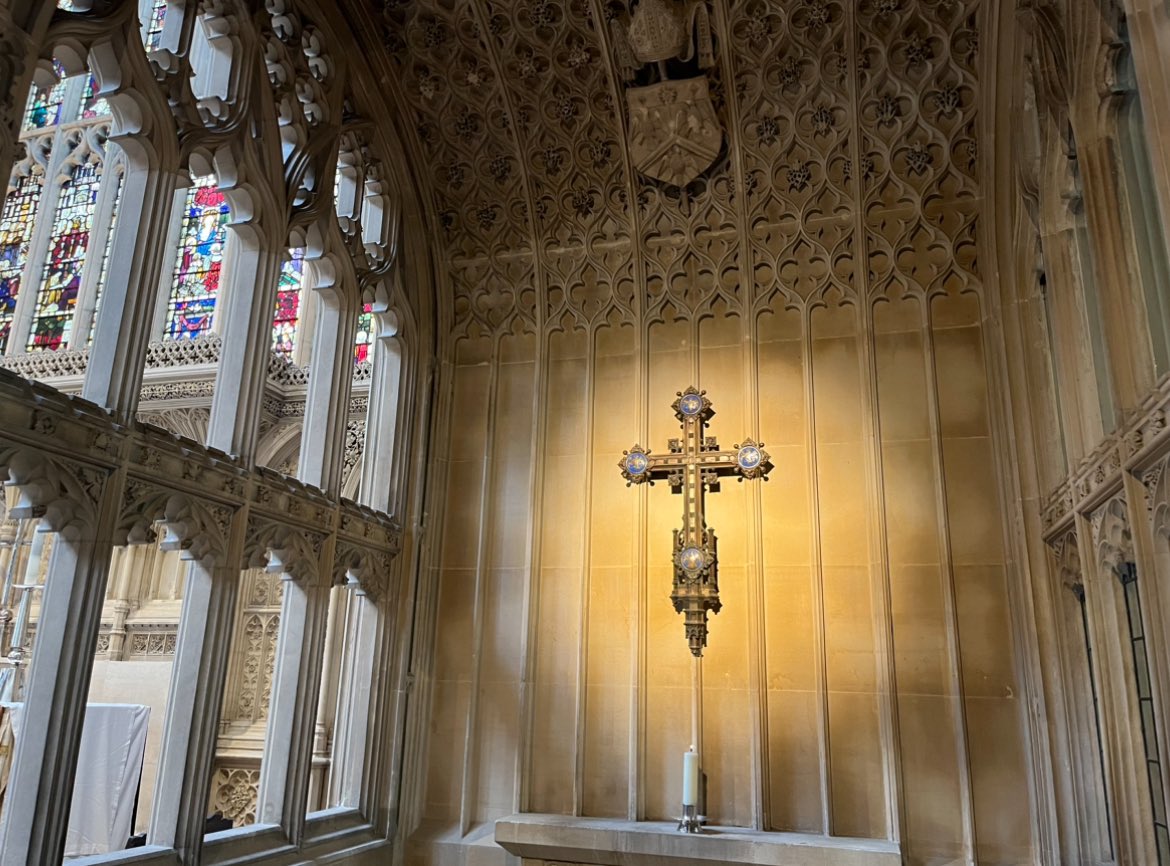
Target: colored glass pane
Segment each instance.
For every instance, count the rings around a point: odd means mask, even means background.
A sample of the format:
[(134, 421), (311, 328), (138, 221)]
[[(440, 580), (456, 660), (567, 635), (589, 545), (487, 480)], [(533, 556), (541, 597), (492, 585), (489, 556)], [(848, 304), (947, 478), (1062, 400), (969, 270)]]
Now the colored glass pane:
[(100, 182), (99, 165), (91, 163), (84, 163), (75, 167), (70, 177), (62, 184), (53, 218), (52, 229), (42, 283), (38, 292), (27, 346), (29, 350), (55, 350), (67, 344), (71, 330), (74, 310), (80, 288)]
[(37, 176), (17, 176), (10, 188), (0, 216), (0, 353), (5, 350), (12, 322), (23, 273), (26, 264), (31, 237), (42, 188), (42, 179)]
[(358, 319), (354, 356), (356, 364), (368, 361), (373, 339), (373, 322), (372, 305), (367, 303), (363, 307)]
[(57, 82), (48, 88), (33, 87), (26, 106), (25, 118), (23, 126), (23, 130), (39, 129), (54, 126), (62, 121), (62, 108), (68, 81), (64, 76), (64, 68), (58, 63), (54, 61), (54, 70), (58, 77)]
[(290, 259), (283, 264), (278, 286), (275, 315), (273, 325), (273, 350), (278, 353), (288, 355), (292, 353), (294, 346), (298, 319), (300, 294), (303, 283), (304, 249), (293, 247), (290, 251)]
[(86, 120), (109, 116), (111, 112), (107, 101), (98, 94), (98, 84), (94, 75), (89, 75), (82, 97), (81, 110), (81, 118)]
[(217, 189), (215, 177), (210, 176), (197, 179), (188, 194), (181, 227), (178, 255), (164, 333), (164, 339), (191, 339), (210, 327), (220, 280), (222, 257), (230, 211), (225, 196)]
[(107, 281), (113, 240), (117, 222), (124, 179), (124, 175), (119, 173), (116, 179), (116, 186), (114, 196), (114, 202), (110, 222), (105, 241), (98, 283), (96, 289), (92, 316), (90, 325), (89, 342), (92, 342), (96, 323), (97, 312), (100, 306), (101, 297)]
[(167, 0), (153, 0), (145, 25), (143, 37), (144, 45), (147, 51), (156, 50), (160, 44), (167, 7)]

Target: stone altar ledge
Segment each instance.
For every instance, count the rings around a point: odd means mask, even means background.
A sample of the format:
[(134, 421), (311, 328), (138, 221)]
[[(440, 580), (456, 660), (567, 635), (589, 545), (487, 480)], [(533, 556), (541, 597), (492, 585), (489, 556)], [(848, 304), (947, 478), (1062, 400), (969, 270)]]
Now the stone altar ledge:
[(548, 860), (563, 864), (587, 864), (601, 866), (710, 866), (714, 864), (757, 864), (761, 866), (901, 866), (900, 845), (887, 841), (829, 837), (796, 833), (768, 833), (738, 828), (709, 827), (702, 835), (677, 833), (673, 822), (631, 822), (615, 819), (596, 819), (540, 814), (515, 814), (495, 822), (495, 843), (525, 862)]

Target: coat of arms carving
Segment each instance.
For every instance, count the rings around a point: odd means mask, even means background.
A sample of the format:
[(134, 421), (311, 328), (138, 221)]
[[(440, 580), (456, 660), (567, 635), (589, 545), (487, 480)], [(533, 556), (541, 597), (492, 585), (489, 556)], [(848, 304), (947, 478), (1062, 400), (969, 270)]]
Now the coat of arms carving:
[[(616, 20), (612, 23), (613, 41), (618, 64), (627, 83), (628, 131), (631, 157), (639, 173), (681, 187), (694, 180), (716, 160), (722, 145), (723, 131), (711, 100), (705, 70), (713, 64), (712, 39), (705, 0), (639, 0), (627, 23)], [(644, 67), (653, 66), (659, 80), (639, 86), (635, 83)]]

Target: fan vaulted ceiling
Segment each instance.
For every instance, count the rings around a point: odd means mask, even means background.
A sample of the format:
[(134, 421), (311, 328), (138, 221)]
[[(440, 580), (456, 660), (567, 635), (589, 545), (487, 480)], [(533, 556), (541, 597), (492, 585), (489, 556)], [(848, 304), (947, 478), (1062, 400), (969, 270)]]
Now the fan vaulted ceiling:
[[(707, 0), (714, 39), (714, 66), (705, 72), (724, 133), (724, 148), (711, 167), (682, 190), (642, 176), (632, 165), (624, 83), (614, 56), (612, 24), (623, 25), (631, 11), (619, 0), (349, 0), (365, 46), (400, 109), (399, 123), (414, 141), (455, 300), (456, 328), (486, 331), (561, 320), (567, 325), (718, 307), (743, 311), (784, 299), (799, 306), (830, 292), (846, 296), (962, 288), (975, 278), (977, 0)], [(860, 254), (869, 267), (854, 268)]]

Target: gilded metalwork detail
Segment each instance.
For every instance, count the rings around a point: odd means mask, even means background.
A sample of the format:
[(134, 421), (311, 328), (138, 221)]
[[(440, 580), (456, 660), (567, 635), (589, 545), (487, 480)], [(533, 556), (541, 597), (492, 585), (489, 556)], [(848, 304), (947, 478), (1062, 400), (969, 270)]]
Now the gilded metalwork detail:
[(678, 393), (672, 407), (683, 429), (683, 438), (669, 440), (669, 454), (657, 456), (637, 444), (625, 452), (618, 465), (628, 485), (667, 480), (674, 493), (684, 493), (683, 529), (674, 531), (674, 578), (671, 598), (676, 611), (684, 614), (685, 631), (692, 654), (700, 658), (707, 643), (707, 613), (719, 613), (721, 606), (718, 592), (716, 535), (706, 526), (704, 514), (704, 493), (718, 492), (720, 478), (737, 474), (740, 480), (766, 477), (773, 466), (761, 443), (748, 439), (729, 450), (721, 450), (715, 437), (704, 435), (714, 410), (704, 391), (689, 387)]

